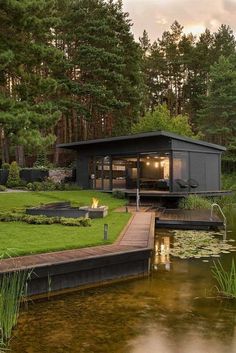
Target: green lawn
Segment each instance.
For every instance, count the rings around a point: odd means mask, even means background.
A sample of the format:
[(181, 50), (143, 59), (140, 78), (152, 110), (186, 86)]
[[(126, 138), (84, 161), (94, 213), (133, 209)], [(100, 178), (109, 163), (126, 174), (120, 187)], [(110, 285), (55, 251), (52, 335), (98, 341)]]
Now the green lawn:
[(109, 215), (103, 219), (92, 220), (92, 227), (72, 227), (55, 224), (53, 225), (34, 225), (18, 222), (10, 222), (8, 223), (0, 222), (0, 254), (6, 256), (17, 256), (35, 253), (68, 249), (104, 244), (103, 235), (103, 231), (104, 223), (107, 223), (109, 227), (109, 240), (105, 243), (112, 243), (117, 237), (130, 218), (130, 214), (113, 212), (116, 208), (124, 205), (126, 201), (113, 198), (111, 195), (93, 191), (54, 191), (50, 192), (35, 192), (0, 194), (0, 210), (24, 210), (26, 207), (45, 203), (61, 201), (71, 201), (73, 205), (90, 205), (92, 197), (97, 197), (100, 201), (100, 205), (108, 205), (109, 209)]

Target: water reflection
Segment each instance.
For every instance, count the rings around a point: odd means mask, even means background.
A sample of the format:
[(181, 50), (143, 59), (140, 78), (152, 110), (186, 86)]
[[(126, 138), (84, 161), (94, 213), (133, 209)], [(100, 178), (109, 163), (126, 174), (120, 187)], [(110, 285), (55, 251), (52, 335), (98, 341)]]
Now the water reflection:
[[(52, 300), (29, 305), (29, 310), (22, 313), (11, 347), (13, 353), (160, 353), (236, 353), (236, 304), (232, 301), (221, 302), (214, 297), (214, 283), (210, 270), (211, 262), (205, 264), (200, 260), (180, 260), (171, 258), (168, 253), (172, 245), (172, 236), (165, 231), (158, 233), (159, 237), (156, 243), (156, 252), (154, 260), (155, 270), (149, 278), (142, 279), (62, 296)], [(225, 262), (231, 262), (232, 253), (220, 257)]]
[(165, 233), (163, 234), (159, 234), (155, 242), (155, 253), (153, 262), (153, 266), (154, 270), (158, 270), (159, 266), (157, 265), (161, 264), (164, 264), (166, 270), (170, 270), (171, 268), (170, 254), (169, 252), (171, 245), (171, 239), (173, 238)]

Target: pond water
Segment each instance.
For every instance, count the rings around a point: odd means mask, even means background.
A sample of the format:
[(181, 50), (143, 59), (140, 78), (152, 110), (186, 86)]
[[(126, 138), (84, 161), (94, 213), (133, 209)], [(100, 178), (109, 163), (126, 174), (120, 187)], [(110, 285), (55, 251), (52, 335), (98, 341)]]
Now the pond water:
[[(175, 259), (162, 256), (155, 260), (153, 272), (149, 278), (134, 280), (89, 290), (76, 292), (45, 301), (34, 303), (30, 303), (28, 309), (22, 311), (11, 345), (11, 352), (16, 353), (162, 353), (236, 353), (236, 303), (232, 301), (222, 301), (215, 298), (214, 282), (212, 278), (210, 268), (213, 262), (205, 263), (201, 259), (185, 260)], [(168, 232), (158, 230), (159, 243), (169, 246)], [(233, 254), (221, 255), (221, 260), (226, 264), (231, 264)], [(228, 235), (236, 240), (236, 228), (234, 224), (233, 232)]]

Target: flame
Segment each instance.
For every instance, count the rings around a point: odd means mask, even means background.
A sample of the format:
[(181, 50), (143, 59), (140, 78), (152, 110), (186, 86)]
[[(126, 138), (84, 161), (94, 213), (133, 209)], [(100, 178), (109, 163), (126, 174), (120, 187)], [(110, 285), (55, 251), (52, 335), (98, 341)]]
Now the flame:
[(91, 208), (97, 208), (98, 207), (99, 199), (95, 198), (92, 198), (92, 203)]

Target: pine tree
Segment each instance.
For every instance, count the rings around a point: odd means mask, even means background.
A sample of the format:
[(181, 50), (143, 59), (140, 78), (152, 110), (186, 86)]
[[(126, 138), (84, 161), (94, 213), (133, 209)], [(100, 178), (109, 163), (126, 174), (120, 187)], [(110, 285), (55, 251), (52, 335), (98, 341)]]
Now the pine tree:
[(212, 66), (210, 72), (210, 79), (208, 96), (203, 97), (203, 107), (200, 109), (198, 114), (199, 118), (199, 123), (208, 140), (217, 143), (228, 146), (229, 150), (235, 154), (236, 148), (236, 55), (231, 55), (228, 59), (222, 56), (218, 59), (220, 60)]
[(59, 63), (63, 55), (55, 47), (52, 42), (53, 40), (52, 29), (55, 25), (57, 20), (54, 15), (56, 3), (54, 0), (23, 0), (19, 2), (12, 0), (2, 0), (1, 5), (0, 20), (2, 25), (0, 31), (0, 57), (1, 67), (0, 82), (1, 86), (0, 95), (0, 123), (3, 139), (3, 160), (7, 159), (7, 150), (10, 143), (16, 147), (16, 157), (20, 165), (24, 164), (24, 149), (30, 151), (35, 150), (46, 142), (52, 142), (53, 136), (47, 133), (57, 120), (59, 115), (56, 99), (56, 94), (58, 87), (57, 81), (53, 76), (53, 66)]

